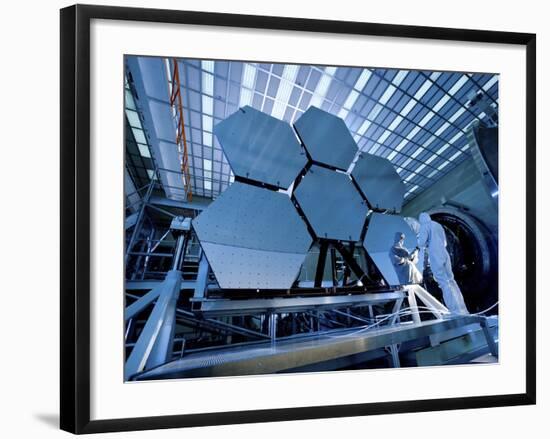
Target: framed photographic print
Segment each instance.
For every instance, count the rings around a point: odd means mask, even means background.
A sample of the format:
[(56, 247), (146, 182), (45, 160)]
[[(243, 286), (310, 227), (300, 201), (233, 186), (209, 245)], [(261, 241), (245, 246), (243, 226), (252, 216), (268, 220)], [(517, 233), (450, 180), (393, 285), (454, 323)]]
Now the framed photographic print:
[(179, 11), (77, 5), (61, 10), (61, 429), (84, 433), (535, 404), (535, 34)]

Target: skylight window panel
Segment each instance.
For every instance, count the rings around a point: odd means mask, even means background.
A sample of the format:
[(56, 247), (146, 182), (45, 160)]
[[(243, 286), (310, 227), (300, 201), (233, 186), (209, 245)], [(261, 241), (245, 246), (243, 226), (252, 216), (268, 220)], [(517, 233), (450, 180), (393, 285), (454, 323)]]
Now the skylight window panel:
[(445, 122), (435, 133), (436, 136), (438, 136), (442, 134), (450, 125), (448, 122)]
[(202, 76), (202, 88), (203, 94), (206, 94), (212, 96), (214, 93), (214, 76), (211, 74), (203, 71)]
[(156, 178), (155, 172), (152, 170), (151, 169), (147, 169), (147, 173), (149, 177), (151, 180), (155, 180)]
[(400, 166), (403, 168), (405, 168), (407, 165), (411, 163), (412, 159), (413, 158), (409, 158)]
[(430, 164), (430, 163), (438, 157), (438, 155), (434, 154), (428, 158), (425, 162), (426, 165)]
[(451, 144), (452, 144), (457, 141), (457, 140), (463, 136), (463, 133), (462, 132), (458, 132), (449, 142)]
[(251, 89), (255, 88), (254, 87), (254, 83), (256, 75), (257, 70), (253, 65), (249, 64), (245, 64), (244, 66), (242, 80), (242, 86)]
[(449, 95), (444, 95), (433, 108), (432, 111), (436, 112), (438, 111), (449, 101), (450, 97)]
[(393, 85), (389, 85), (385, 91), (380, 98), (379, 101), (382, 105), (385, 105), (389, 100), (396, 90), (396, 89)]
[(434, 72), (430, 75), (430, 79), (434, 82), (441, 76), (441, 72)]
[(202, 112), (205, 114), (212, 116), (213, 114), (213, 107), (214, 103), (213, 102), (213, 98), (209, 96), (203, 95), (202, 98)]
[(420, 153), (424, 151), (424, 148), (420, 147), (419, 148), (415, 150), (415, 151), (411, 156), (412, 158), (416, 158)]
[(383, 108), (382, 105), (381, 105), (377, 103), (373, 109), (371, 111), (367, 117), (368, 119), (373, 120), (376, 118), (382, 109)]
[(151, 155), (148, 146), (143, 144), (138, 143), (137, 145), (141, 156), (147, 158), (151, 158)]
[(250, 90), (254, 88), (254, 83), (257, 71), (256, 67), (250, 64), (245, 64), (242, 75), (242, 86), (240, 91), (239, 106), (242, 107), (246, 105), (251, 105), (253, 97), (253, 92)]
[(439, 171), (445, 168), (449, 163), (448, 161), (447, 161), (443, 163), (436, 168), (439, 170)]
[(391, 134), (391, 131), (387, 130), (379, 137), (378, 141), (379, 143), (383, 143)]
[(204, 182), (204, 186), (205, 190), (211, 190), (212, 188), (212, 182), (209, 180), (205, 180)]
[(358, 130), (358, 134), (362, 136), (363, 135), (364, 135), (366, 131), (367, 131), (371, 124), (371, 121), (366, 119), (362, 124)]
[(419, 126), (415, 126), (409, 133), (406, 137), (409, 141), (410, 140), (419, 132), (421, 128)]
[(357, 90), (352, 90), (344, 103), (342, 108), (338, 114), (339, 117), (344, 118), (345, 118), (356, 101), (359, 96), (359, 92), (355, 91)]
[(375, 143), (368, 152), (370, 153), (368, 154), (375, 154), (378, 149), (379, 149), (380, 145)]
[(428, 176), (428, 178), (432, 178), (433, 176), (439, 172), (437, 169), (433, 170)]
[(140, 120), (137, 112), (130, 110), (126, 109), (126, 115), (129, 123), (131, 127), (140, 128), (142, 128), (141, 122)]
[(427, 122), (431, 120), (435, 114), (434, 112), (430, 111), (424, 117), (418, 124), (420, 127), (424, 126)]
[(277, 92), (275, 100), (276, 100), (272, 110), (271, 115), (277, 118), (281, 119), (285, 112), (299, 70), (299, 65), (286, 65), (284, 68), (279, 86)]
[(448, 143), (444, 145), (435, 153), (438, 155), (440, 155), (447, 150), (450, 146), (450, 144)]
[(484, 91), (488, 92), (487, 91), (498, 81), (498, 75), (495, 75), (482, 87)]
[(402, 150), (404, 146), (408, 143), (407, 139), (403, 139), (400, 143), (395, 149), (396, 152), (398, 152)]
[(202, 125), (203, 131), (213, 132), (213, 120), (212, 116), (209, 116), (205, 114), (203, 114), (202, 117)]
[(435, 134), (434, 136), (433, 134), (424, 144), (424, 145), (422, 146), (427, 147), (433, 143), (433, 142), (436, 138)]
[(338, 114), (338, 117), (345, 118), (357, 100), (360, 95), (360, 93), (364, 88), (370, 77), (372, 73), (369, 69), (364, 69), (360, 75), (348, 96), (342, 108)]
[(202, 62), (201, 60), (201, 65), (202, 69), (210, 73), (214, 73), (214, 61), (210, 60), (203, 60)]
[(242, 88), (241, 90), (239, 102), (239, 107), (242, 107), (247, 105), (251, 105), (253, 98), (253, 92), (250, 90)]
[(388, 155), (387, 159), (391, 161), (392, 160), (394, 159), (397, 154), (397, 153), (395, 150), (393, 151)]
[(203, 145), (211, 147), (212, 146), (213, 136), (212, 138), (212, 133), (204, 131), (203, 132), (202, 136), (203, 140)]
[(407, 193), (407, 195), (412, 193), (416, 191), (419, 187), (420, 186), (416, 185), (410, 189)]
[(426, 80), (423, 84), (417, 91), (414, 96), (414, 99), (419, 100), (420, 100), (432, 85), (432, 83), (430, 80)]
[(395, 86), (399, 86), (406, 77), (408, 73), (408, 71), (404, 70), (400, 70), (393, 79), (392, 82)]
[(421, 164), (414, 172), (418, 174), (419, 173), (428, 165), (424, 164)]
[(134, 99), (130, 90), (125, 90), (125, 107), (131, 110), (136, 110)]
[(144, 133), (141, 129), (132, 128), (132, 131), (135, 139), (137, 143), (147, 144), (147, 141), (144, 134)]
[(412, 99), (409, 100), (409, 101), (403, 108), (400, 112), (400, 115), (404, 117), (406, 117), (416, 104), (416, 103), (417, 102)]
[(327, 67), (324, 73), (318, 83), (315, 89), (314, 94), (310, 102), (310, 106), (320, 107), (322, 104), (325, 98), (332, 80), (332, 76), (335, 74), (337, 67)]
[(393, 130), (400, 124), (403, 119), (403, 117), (399, 116), (397, 116), (390, 125), (389, 124), (388, 130)]
[(368, 69), (364, 69), (356, 82), (354, 86), (354, 89), (360, 92), (362, 91), (371, 76), (372, 72)]
[(454, 113), (448, 120), (451, 124), (452, 123), (458, 119), (466, 110), (464, 107), (462, 107)]
[(461, 151), (457, 151), (456, 153), (451, 156), (448, 160), (451, 161), (455, 160), (458, 156), (462, 154), (462, 152)]
[(453, 95), (457, 93), (468, 80), (470, 78), (466, 75), (464, 75), (449, 89), (448, 94), (452, 96)]

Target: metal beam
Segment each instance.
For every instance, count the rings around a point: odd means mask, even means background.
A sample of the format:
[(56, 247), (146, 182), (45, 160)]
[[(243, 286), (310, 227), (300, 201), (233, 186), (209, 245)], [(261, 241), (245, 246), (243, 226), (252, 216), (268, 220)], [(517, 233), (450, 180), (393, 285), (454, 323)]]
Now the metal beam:
[(152, 204), (160, 206), (176, 208), (183, 209), (204, 210), (212, 201), (212, 200), (205, 198), (194, 196), (192, 202), (186, 202), (182, 201), (174, 200), (168, 198), (156, 196), (152, 196), (149, 201), (149, 204)]
[[(246, 346), (237, 346), (192, 353), (179, 359), (137, 376), (136, 380), (148, 380), (189, 377), (228, 376), (271, 373), (282, 372), (298, 368), (305, 368), (319, 363), (377, 350), (384, 347), (426, 337), (432, 334), (452, 329), (480, 321), (474, 316), (462, 316), (450, 319), (429, 321), (418, 324), (404, 324), (397, 327), (385, 327), (370, 331), (359, 331), (355, 328), (329, 331), (326, 335), (316, 334), (295, 339), (280, 340), (274, 345), (269, 341)], [(214, 354), (217, 361), (211, 361)]]
[(140, 298), (127, 307), (125, 309), (124, 316), (125, 320), (129, 320), (140, 312), (158, 298), (161, 292), (162, 288), (162, 284), (160, 282), (156, 287)]
[[(164, 281), (160, 280), (135, 280), (133, 281), (126, 281), (125, 286), (125, 290), (128, 291), (151, 290), (156, 287)], [(180, 285), (180, 289), (195, 289), (196, 281), (182, 281)]]
[(314, 287), (321, 287), (326, 263), (326, 259), (329, 245), (325, 240), (320, 243), (319, 258), (318, 256), (316, 271), (314, 283)]
[(354, 273), (361, 282), (366, 279), (370, 281), (369, 277), (363, 270), (355, 260), (352, 253), (348, 252), (344, 245), (340, 242), (335, 242), (335, 247), (343, 257), (345, 262)]
[(271, 310), (285, 313), (294, 312), (308, 311), (312, 309), (330, 309), (340, 307), (349, 307), (365, 306), (384, 303), (404, 298), (406, 293), (403, 291), (392, 291), (390, 292), (374, 293), (351, 295), (304, 297), (257, 299), (230, 300), (228, 299), (206, 299), (198, 301), (192, 299), (194, 303), (200, 304), (200, 312), (206, 315), (247, 315), (263, 313)]
[(151, 367), (161, 364), (167, 361), (172, 351), (173, 335), (175, 320), (176, 303), (179, 295), (180, 290), (181, 272), (172, 270), (168, 273), (163, 283), (159, 288), (159, 296), (151, 314), (148, 319), (131, 353), (127, 359), (125, 365), (125, 379), (130, 380), (136, 374), (143, 371), (146, 366)]

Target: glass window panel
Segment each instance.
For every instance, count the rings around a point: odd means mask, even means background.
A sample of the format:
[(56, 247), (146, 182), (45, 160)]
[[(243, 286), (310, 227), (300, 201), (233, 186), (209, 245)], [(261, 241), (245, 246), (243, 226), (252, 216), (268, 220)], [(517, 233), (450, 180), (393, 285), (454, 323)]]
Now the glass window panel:
[(144, 134), (144, 133), (141, 129), (133, 128), (132, 127), (132, 131), (135, 139), (137, 143), (147, 144), (147, 141)]
[(142, 128), (141, 121), (140, 121), (138, 113), (134, 111), (127, 109), (126, 111), (126, 115), (128, 119), (130, 126), (137, 128)]
[(138, 143), (137, 145), (140, 152), (141, 156), (148, 158), (151, 158), (150, 151), (148, 146), (144, 144)]
[(132, 94), (129, 89), (125, 90), (125, 104), (126, 108), (128, 108), (132, 110), (136, 110), (134, 99)]

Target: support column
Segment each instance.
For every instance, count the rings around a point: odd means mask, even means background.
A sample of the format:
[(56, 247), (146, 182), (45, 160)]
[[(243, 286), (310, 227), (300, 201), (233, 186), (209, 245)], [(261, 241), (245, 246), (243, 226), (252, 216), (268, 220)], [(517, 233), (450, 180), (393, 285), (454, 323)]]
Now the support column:
[(128, 380), (134, 375), (144, 370), (146, 366), (149, 368), (163, 363), (171, 358), (173, 341), (173, 337), (175, 326), (175, 316), (177, 301), (179, 296), (181, 284), (181, 271), (171, 270), (167, 275), (164, 281), (158, 288), (159, 295), (152, 312), (147, 321), (132, 351), (125, 364), (125, 379)]

